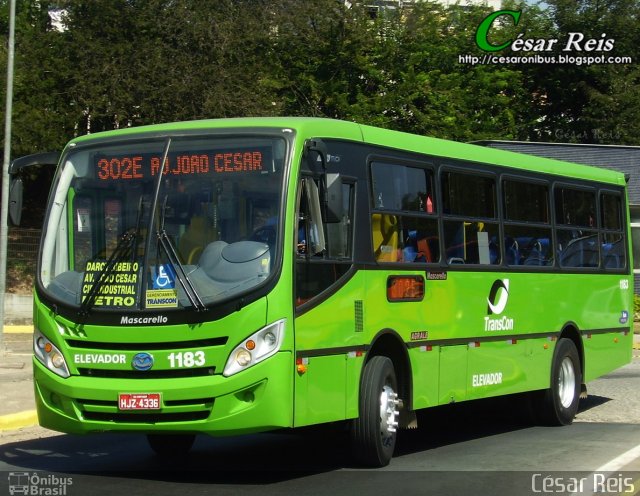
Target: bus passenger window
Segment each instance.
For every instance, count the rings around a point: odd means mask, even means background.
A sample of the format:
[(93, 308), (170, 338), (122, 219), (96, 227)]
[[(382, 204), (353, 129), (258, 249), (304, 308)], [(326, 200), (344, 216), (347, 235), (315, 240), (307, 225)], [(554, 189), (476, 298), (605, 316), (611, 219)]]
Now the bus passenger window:
[(378, 162), (372, 162), (371, 167), (373, 212), (371, 219), (373, 253), (377, 262), (436, 263), (440, 261), (439, 233), (437, 221), (434, 216), (436, 209), (433, 192), (433, 172), (429, 167), (411, 166)]
[(399, 240), (398, 242), (399, 235), (397, 225), (397, 217), (393, 215), (379, 214), (372, 214), (372, 229), (374, 253), (377, 261), (382, 262), (394, 262), (398, 261)]
[(514, 266), (550, 266), (553, 262), (553, 250), (551, 250), (551, 229), (547, 227), (540, 227), (528, 225), (510, 225), (505, 223), (505, 253), (507, 265)]
[(599, 264), (599, 252), (598, 233), (591, 231), (583, 231), (559, 230), (557, 235), (560, 264), (562, 267), (589, 268), (596, 268)]
[(506, 179), (503, 183), (505, 221), (504, 230), (504, 239), (505, 261), (510, 266), (544, 267), (552, 265), (554, 259), (551, 247), (552, 240), (549, 213), (550, 209), (548, 185), (541, 181), (528, 181), (521, 179)]
[(497, 224), (484, 222), (446, 221), (444, 225), (444, 237), (446, 261), (450, 264), (471, 264), (490, 265), (499, 264), (501, 260), (498, 240), (499, 233)]
[(378, 162), (371, 163), (372, 189), (374, 208), (378, 210), (383, 210), (428, 213), (435, 213), (435, 208), (433, 198), (433, 175), (431, 170), (426, 168), (409, 166)]
[(601, 210), (601, 227), (605, 230), (602, 234), (601, 246), (602, 266), (606, 269), (622, 269), (626, 267), (626, 251), (625, 238), (623, 228), (624, 223), (623, 220), (622, 201), (619, 195), (611, 193), (602, 193), (600, 202)]
[(557, 247), (560, 266), (567, 268), (597, 268), (600, 264), (600, 251), (599, 234), (594, 230), (597, 226), (596, 211), (596, 196), (595, 191), (591, 190), (557, 186), (554, 192), (556, 214), (556, 221), (558, 225), (557, 238)]
[(557, 224), (567, 225), (592, 228), (596, 227), (596, 196), (594, 191), (565, 187), (557, 187), (555, 190), (555, 197), (556, 219)]
[(495, 178), (489, 175), (483, 175), (454, 171), (445, 171), (441, 174), (442, 182), (443, 213), (445, 214), (443, 238), (444, 236), (445, 259), (448, 264), (467, 264), (493, 265), (501, 263), (499, 236), (499, 227), (497, 223), (496, 192)]

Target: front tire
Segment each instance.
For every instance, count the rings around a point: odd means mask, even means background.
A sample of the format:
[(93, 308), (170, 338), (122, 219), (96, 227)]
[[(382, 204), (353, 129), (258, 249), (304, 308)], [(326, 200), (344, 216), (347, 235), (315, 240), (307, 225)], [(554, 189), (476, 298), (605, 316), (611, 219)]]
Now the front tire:
[(537, 416), (544, 425), (570, 425), (573, 421), (578, 410), (582, 380), (582, 373), (579, 356), (576, 346), (570, 339), (562, 338), (558, 342), (554, 352), (551, 373), (551, 387), (544, 391), (537, 392), (537, 397), (535, 403)]
[(393, 455), (397, 436), (398, 405), (399, 405), (397, 381), (392, 361), (388, 357), (380, 356), (374, 356), (365, 365), (361, 381), (359, 405), (359, 417), (353, 420), (351, 431), (351, 441), (354, 458), (360, 464), (371, 467), (380, 467), (388, 465)]

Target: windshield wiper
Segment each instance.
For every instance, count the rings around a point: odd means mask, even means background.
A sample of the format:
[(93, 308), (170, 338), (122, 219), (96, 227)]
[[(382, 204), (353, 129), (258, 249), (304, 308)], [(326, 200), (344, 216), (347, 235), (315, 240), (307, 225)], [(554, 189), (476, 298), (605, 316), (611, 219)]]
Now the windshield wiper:
[(184, 289), (185, 293), (191, 304), (197, 311), (202, 311), (206, 310), (206, 306), (199, 295), (195, 287), (189, 278), (181, 262), (180, 261), (171, 241), (164, 229), (163, 229), (156, 232), (157, 239), (162, 247), (175, 271), (176, 277)]
[(156, 232), (156, 236), (159, 243), (162, 247), (175, 271), (176, 277), (182, 286), (188, 299), (193, 307), (198, 311), (205, 311), (206, 307), (193, 283), (189, 278), (182, 263), (180, 262), (179, 257), (164, 227), (167, 200), (167, 196), (165, 196), (163, 203), (159, 229)]
[(138, 227), (127, 230), (122, 236), (114, 250), (101, 271), (97, 275), (86, 296), (82, 301), (79, 312), (80, 316), (87, 316), (89, 312), (94, 305), (99, 293), (107, 278), (113, 271), (117, 263), (121, 262), (130, 254), (136, 253), (132, 249), (138, 236)]
[[(206, 307), (193, 284), (189, 278), (179, 258), (173, 245), (164, 228), (168, 196), (165, 195), (158, 222), (156, 231), (156, 236), (158, 243), (164, 250), (170, 262), (174, 269), (175, 274), (192, 306), (198, 311), (205, 311)], [(165, 168), (168, 162), (169, 151), (171, 147), (172, 142), (171, 138), (167, 138), (162, 157), (161, 166), (155, 183), (155, 187), (149, 224), (151, 233), (154, 222), (154, 213), (158, 207), (161, 184)], [(152, 240), (151, 236), (147, 236), (146, 245), (144, 267), (148, 267)], [(144, 271), (142, 278), (143, 287), (146, 287), (146, 271)]]

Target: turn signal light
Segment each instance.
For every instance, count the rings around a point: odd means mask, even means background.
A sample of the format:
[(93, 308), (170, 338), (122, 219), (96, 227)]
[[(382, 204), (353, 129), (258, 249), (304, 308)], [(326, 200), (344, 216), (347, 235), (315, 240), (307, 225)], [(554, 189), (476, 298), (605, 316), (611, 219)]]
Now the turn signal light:
[(308, 358), (298, 358), (296, 361), (296, 371), (301, 375), (305, 374), (307, 372), (308, 368)]

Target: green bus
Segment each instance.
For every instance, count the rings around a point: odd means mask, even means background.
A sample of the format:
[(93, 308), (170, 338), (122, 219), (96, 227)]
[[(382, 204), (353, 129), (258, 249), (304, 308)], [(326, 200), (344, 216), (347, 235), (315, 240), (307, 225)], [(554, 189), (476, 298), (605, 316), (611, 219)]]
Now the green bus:
[(222, 436), (333, 423), (347, 425), (355, 459), (366, 466), (388, 465), (396, 443), (397, 429), (414, 427), (416, 410), (475, 399), (525, 393), (541, 423), (561, 425), (573, 422), (585, 383), (632, 360), (633, 280), (625, 177), (610, 171), (328, 119), (306, 118), (251, 118), (196, 121), (125, 129), (76, 138), (62, 151), (47, 207), (34, 290), (34, 384), (40, 425), (70, 434), (114, 431), (146, 434), (152, 449), (161, 454), (187, 452), (197, 433)]

